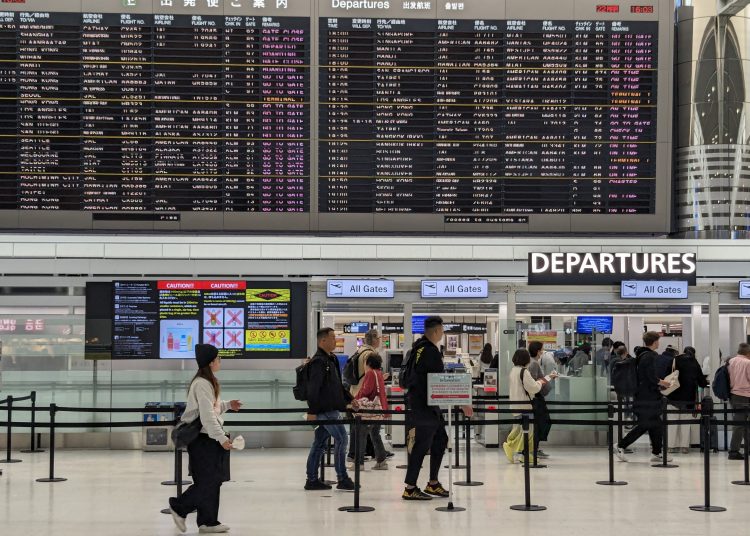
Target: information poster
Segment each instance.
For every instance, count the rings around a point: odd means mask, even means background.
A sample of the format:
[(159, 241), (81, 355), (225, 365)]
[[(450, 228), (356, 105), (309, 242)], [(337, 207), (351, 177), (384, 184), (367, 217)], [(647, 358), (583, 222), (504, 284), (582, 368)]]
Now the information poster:
[(246, 334), (245, 349), (249, 352), (265, 351), (280, 352), (290, 350), (290, 289), (248, 289), (246, 293), (248, 325)]
[(194, 359), (194, 346), (199, 343), (210, 344), (217, 348), (221, 357), (226, 359), (256, 357), (289, 357), (292, 346), (292, 290), (281, 281), (266, 287), (244, 281), (190, 280), (162, 280), (158, 281), (122, 281), (113, 283), (114, 310), (113, 319), (113, 358), (129, 358)]

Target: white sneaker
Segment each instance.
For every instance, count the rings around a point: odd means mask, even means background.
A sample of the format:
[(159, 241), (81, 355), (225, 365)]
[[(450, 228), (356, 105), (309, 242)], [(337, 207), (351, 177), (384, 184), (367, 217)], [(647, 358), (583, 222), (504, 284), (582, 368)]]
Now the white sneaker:
[[(660, 453), (660, 455), (653, 455), (651, 459), (651, 461), (656, 463), (661, 462), (663, 461), (663, 457)], [(667, 462), (672, 462), (673, 460), (672, 456), (667, 455)]]
[[(351, 471), (354, 471), (355, 469), (355, 464), (352, 462), (348, 463), (347, 464), (347, 469)], [(362, 464), (360, 464), (360, 471), (366, 471), (364, 463)]]
[(199, 527), (199, 533), (224, 533), (229, 532), (230, 528), (228, 526), (221, 524), (209, 527), (204, 525)]
[(614, 453), (618, 459), (622, 462), (626, 462), (628, 461), (625, 453), (625, 449), (620, 448), (616, 447), (614, 451)]
[(186, 522), (186, 518), (180, 517), (171, 507), (169, 510), (173, 520), (176, 526), (181, 533), (185, 533), (187, 530)]
[(382, 461), (384, 462), (378, 462), (371, 468), (374, 470), (388, 470), (388, 465), (386, 461)]

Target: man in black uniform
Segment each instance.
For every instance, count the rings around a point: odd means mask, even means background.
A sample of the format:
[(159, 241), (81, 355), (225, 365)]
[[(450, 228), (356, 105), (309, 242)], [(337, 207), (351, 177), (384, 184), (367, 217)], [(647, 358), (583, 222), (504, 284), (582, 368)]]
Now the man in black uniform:
[[(447, 497), (448, 493), (439, 482), (438, 474), (448, 442), (448, 437), (440, 408), (436, 406), (429, 406), (427, 402), (427, 374), (444, 372), (443, 356), (437, 345), (441, 342), (444, 332), (442, 319), (438, 317), (430, 317), (425, 320), (424, 336), (412, 347), (410, 359), (415, 360), (413, 364), (413, 377), (407, 393), (408, 412), (406, 417), (408, 426), (407, 442), (408, 456), (408, 466), (405, 482), (406, 486), (402, 498), (406, 500), (431, 500), (431, 496)], [(429, 449), (430, 453), (430, 479), (423, 493), (416, 485), (423, 461)], [(464, 414), (472, 416), (472, 407), (463, 407)]]

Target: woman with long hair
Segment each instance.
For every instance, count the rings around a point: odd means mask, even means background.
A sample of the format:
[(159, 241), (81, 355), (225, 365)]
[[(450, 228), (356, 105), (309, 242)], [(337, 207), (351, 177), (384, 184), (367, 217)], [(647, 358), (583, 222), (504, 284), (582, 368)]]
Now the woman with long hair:
[(197, 522), (200, 533), (228, 533), (229, 527), (218, 522), (221, 483), (229, 480), (229, 452), (232, 448), (232, 443), (223, 428), (223, 414), (228, 410), (238, 411), (242, 405), (238, 399), (227, 402), (220, 399), (221, 387), (216, 376), (221, 367), (221, 359), (215, 346), (199, 343), (195, 347), (195, 357), (199, 368), (191, 382), (188, 393), (186, 408), (180, 420), (186, 422), (193, 422), (199, 418), (202, 426), (199, 436), (188, 445), (189, 465), (194, 483), (179, 497), (169, 498), (170, 512), (177, 527), (182, 533), (186, 532), (186, 516), (197, 509)]
[[(523, 413), (532, 413), (533, 409), (530, 401), (547, 383), (545, 377), (535, 381), (527, 369), (531, 361), (530, 353), (524, 347), (516, 350), (512, 358), (513, 366), (509, 375), (509, 399), (517, 403), (511, 404), (510, 408), (513, 412), (514, 417), (518, 417)], [(502, 446), (509, 463), (514, 463), (523, 450), (523, 432), (521, 424), (515, 424)], [(534, 444), (534, 430), (532, 424), (529, 429), (529, 448), (532, 449)], [(557, 377), (557, 373), (551, 373), (551, 378)], [(530, 457), (530, 463), (533, 463), (533, 453)], [(529, 403), (519, 403), (529, 399)]]

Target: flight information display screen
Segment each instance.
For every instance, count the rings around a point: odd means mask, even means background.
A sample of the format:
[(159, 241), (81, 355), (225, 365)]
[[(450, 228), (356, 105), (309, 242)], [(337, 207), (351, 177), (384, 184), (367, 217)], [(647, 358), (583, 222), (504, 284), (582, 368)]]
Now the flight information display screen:
[(625, 1), (603, 5), (593, 0), (439, 0), (5, 0), (0, 3), (0, 229), (143, 230), (147, 231), (487, 233), (664, 232), (670, 231), (674, 10), (671, 0)]
[[(231, 8), (236, 2), (133, 1), (99, 2), (73, 2), (77, 11), (66, 11), (72, 2), (29, 2), (16, 3), (22, 11), (3, 11), (8, 6), (0, 5), (0, 167), (0, 208), (27, 211), (84, 211), (94, 213), (132, 213), (134, 221), (149, 213), (158, 221), (177, 221), (181, 212), (308, 213), (309, 208), (310, 17), (289, 16), (290, 8), (256, 9), (246, 1), (243, 8)], [(41, 3), (50, 11), (30, 10)]]
[(442, 213), (447, 215), (522, 214), (653, 214), (655, 210), (657, 111), (658, 21), (536, 20), (348, 18), (329, 17), (320, 19), (320, 212)]

